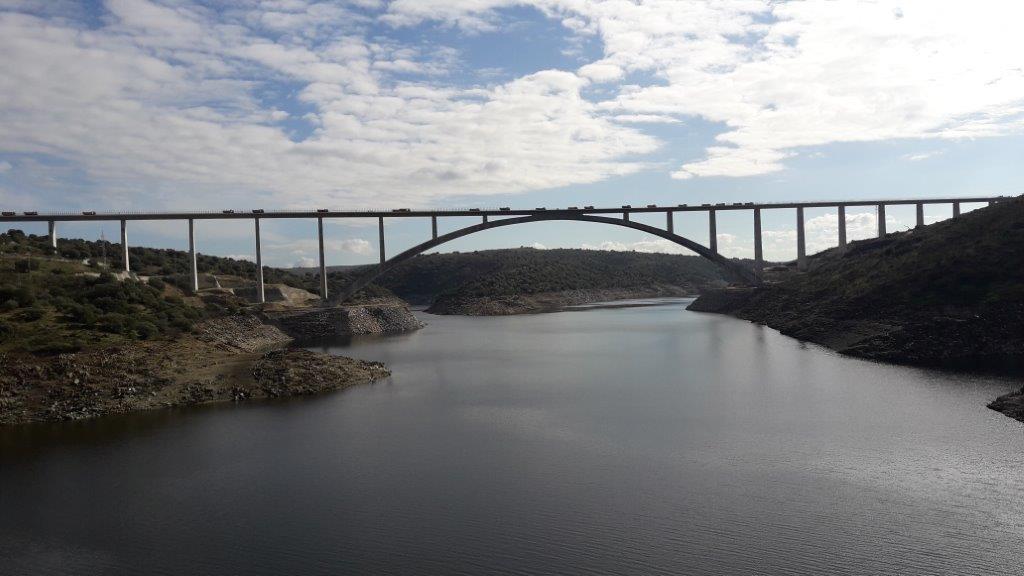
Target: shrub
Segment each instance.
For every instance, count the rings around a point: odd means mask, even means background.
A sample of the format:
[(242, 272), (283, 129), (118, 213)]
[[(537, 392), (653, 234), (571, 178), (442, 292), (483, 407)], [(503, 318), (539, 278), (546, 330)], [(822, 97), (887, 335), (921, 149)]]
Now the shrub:
[(0, 321), (0, 341), (5, 341), (14, 336), (15, 331), (14, 326), (6, 322)]
[(38, 307), (30, 307), (22, 310), (15, 314), (16, 319), (23, 322), (34, 322), (39, 320), (45, 316), (45, 310)]
[(166, 285), (164, 281), (159, 278), (155, 277), (151, 277), (148, 281), (149, 286), (158, 290), (163, 291)]

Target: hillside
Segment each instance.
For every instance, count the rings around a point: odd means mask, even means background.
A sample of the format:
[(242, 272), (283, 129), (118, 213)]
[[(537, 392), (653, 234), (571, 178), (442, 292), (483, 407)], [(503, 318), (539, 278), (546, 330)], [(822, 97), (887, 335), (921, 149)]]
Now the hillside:
[(811, 258), (807, 273), (783, 275), (778, 281), (751, 291), (722, 291), (702, 297), (691, 306), (692, 310), (722, 312), (768, 325), (794, 337), (822, 344), (846, 354), (873, 359), (929, 366), (1018, 373), (1024, 370), (1024, 249), (1024, 199), (1014, 199), (918, 229), (851, 244), (844, 255), (833, 249)]
[[(293, 339), (306, 336), (296, 318), (309, 324), (327, 314), (351, 331), (381, 329), (384, 324), (402, 321), (412, 329), (419, 326), (403, 305), (332, 308), (254, 304), (224, 288), (207, 288), (193, 294), (182, 268), (188, 255), (172, 250), (132, 249), (133, 267), (144, 275), (111, 272), (101, 261), (103, 252), (116, 253), (109, 244), (61, 239), (57, 255), (42, 238), (13, 231), (0, 235), (0, 425), (42, 420), (76, 419), (127, 411), (201, 403), (316, 393), (383, 378), (389, 372), (379, 364), (286, 348)], [(228, 259), (207, 257), (200, 260), (204, 273), (244, 286), (243, 273), (256, 271), (251, 264)], [(310, 294), (285, 284), (302, 286), (317, 280), (267, 269), (277, 292)], [(290, 325), (274, 320), (282, 312), (289, 313)]]
[[(692, 295), (707, 287), (725, 285), (715, 265), (701, 257), (675, 255), (569, 249), (537, 250), (532, 247), (472, 252), (422, 255), (398, 267), (376, 281), (378, 285), (411, 302), (431, 305), (430, 312), (457, 314), (495, 314), (529, 312), (553, 308), (568, 304), (637, 297)], [(359, 272), (353, 270), (333, 272), (328, 278), (345, 277)]]

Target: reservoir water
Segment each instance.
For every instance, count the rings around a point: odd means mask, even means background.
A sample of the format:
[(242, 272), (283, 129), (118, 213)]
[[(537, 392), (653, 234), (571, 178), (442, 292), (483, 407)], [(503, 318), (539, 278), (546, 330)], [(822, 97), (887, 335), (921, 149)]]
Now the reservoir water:
[(1019, 383), (879, 364), (844, 357), (729, 317), (686, 312), (682, 300), (649, 307), (599, 309), (517, 317), (483, 318), (421, 316), (429, 325), (417, 333), (314, 344), (315, 349), (386, 362), (394, 375), (385, 381), (311, 399), (152, 413), (77, 423), (0, 429), (0, 574), (561, 574), (1020, 575), (1024, 561), (1024, 426), (984, 406)]

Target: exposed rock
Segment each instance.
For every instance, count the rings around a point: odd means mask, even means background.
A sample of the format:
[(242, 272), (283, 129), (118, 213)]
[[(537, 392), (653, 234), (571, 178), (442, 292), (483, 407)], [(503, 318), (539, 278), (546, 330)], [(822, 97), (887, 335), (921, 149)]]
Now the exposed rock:
[(404, 332), (419, 329), (424, 325), (418, 321), (404, 302), (390, 301), (385, 303), (353, 306), (333, 306), (264, 312), (268, 321), (279, 327), (290, 336), (297, 339), (309, 339), (326, 337)]
[(988, 407), (1014, 419), (1024, 422), (1024, 387), (1021, 390), (1001, 396), (992, 402), (988, 404)]
[(599, 302), (643, 298), (692, 296), (693, 292), (688, 288), (672, 285), (651, 285), (646, 287), (602, 289), (587, 289), (527, 294), (502, 295), (475, 297), (458, 294), (440, 296), (426, 311), (433, 314), (449, 315), (491, 316), (523, 314), (556, 311), (571, 306)]
[(206, 321), (195, 326), (193, 331), (196, 337), (203, 342), (207, 342), (223, 350), (239, 352), (255, 352), (285, 345), (292, 341), (291, 337), (275, 326), (266, 323), (254, 315), (244, 315), (224, 317)]

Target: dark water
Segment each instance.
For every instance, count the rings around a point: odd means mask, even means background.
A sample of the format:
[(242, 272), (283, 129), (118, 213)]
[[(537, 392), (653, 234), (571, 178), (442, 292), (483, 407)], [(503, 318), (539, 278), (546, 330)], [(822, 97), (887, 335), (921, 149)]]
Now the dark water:
[(1013, 384), (852, 360), (731, 318), (686, 312), (680, 304), (504, 318), (423, 317), (430, 326), (416, 334), (363, 340), (324, 349), (387, 362), (395, 373), (389, 381), (315, 399), (144, 415), (81, 424), (10, 430), (0, 433), (0, 574), (781, 574), (1020, 575), (1024, 567), (1024, 426), (985, 408), (985, 402)]

